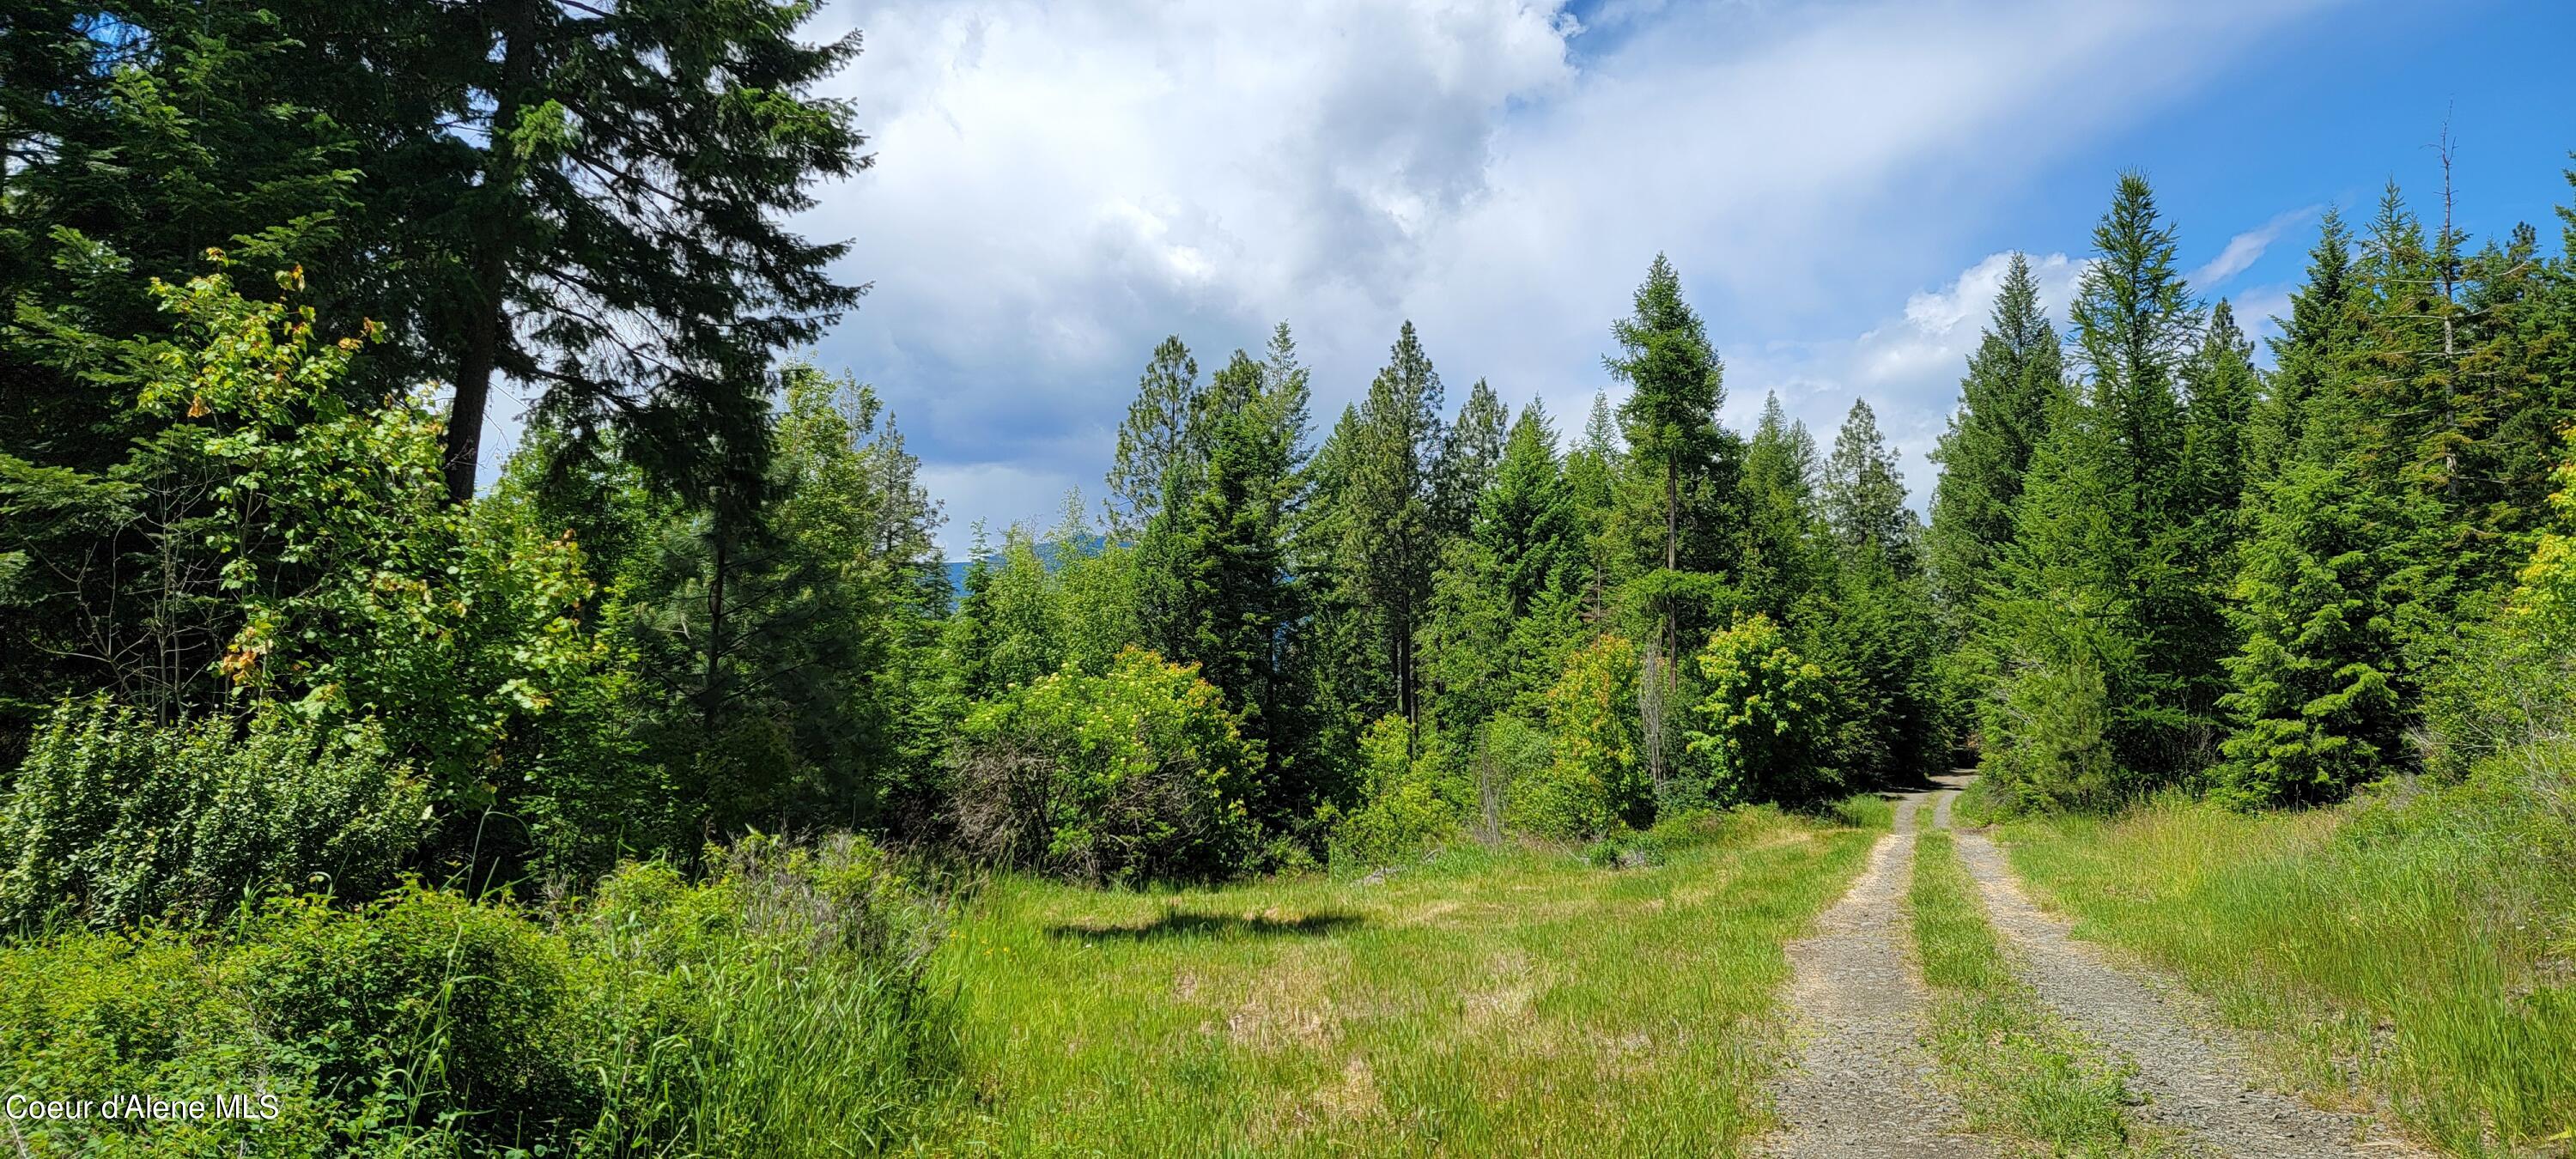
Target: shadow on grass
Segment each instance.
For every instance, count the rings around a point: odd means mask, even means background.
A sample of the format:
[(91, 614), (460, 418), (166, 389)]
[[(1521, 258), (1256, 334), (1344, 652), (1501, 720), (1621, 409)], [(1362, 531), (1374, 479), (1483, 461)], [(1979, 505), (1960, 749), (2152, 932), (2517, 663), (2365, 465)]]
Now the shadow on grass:
[(1140, 925), (1121, 925), (1072, 923), (1047, 927), (1050, 937), (1095, 940), (1146, 941), (1187, 938), (1221, 938), (1237, 936), (1323, 936), (1362, 924), (1363, 919), (1351, 914), (1324, 912), (1293, 918), (1277, 918), (1262, 914), (1205, 914), (1166, 910), (1160, 917)]

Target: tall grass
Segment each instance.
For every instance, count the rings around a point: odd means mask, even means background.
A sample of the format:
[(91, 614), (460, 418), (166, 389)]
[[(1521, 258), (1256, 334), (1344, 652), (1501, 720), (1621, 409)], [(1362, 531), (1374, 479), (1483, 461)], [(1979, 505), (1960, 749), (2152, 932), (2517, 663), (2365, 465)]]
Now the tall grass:
[(2177, 972), (2212, 998), (2228, 1021), (2256, 1031), (2286, 1074), (2325, 1099), (2384, 1102), (2421, 1133), (2461, 1155), (2567, 1149), (2576, 1120), (2576, 814), (2566, 789), (2576, 753), (2564, 745), (2494, 764), (2462, 784), (2438, 789), (2399, 783), (2342, 809), (2242, 815), (2171, 795), (2113, 820), (2070, 817), (2012, 823), (2005, 830), (2013, 863), (2047, 898), (2081, 918), (2079, 934), (2123, 945)]
[(2063, 1155), (2119, 1155), (2151, 1144), (2127, 1114), (2126, 1068), (2116, 1066), (2053, 1015), (2013, 973), (1948, 831), (1927, 831), (1918, 837), (1909, 901), (1924, 980), (1934, 992), (1931, 1044), (1945, 1081), (1959, 1096), (1972, 1126)]
[(1371, 884), (1313, 876), (1180, 891), (1108, 893), (1020, 879), (997, 882), (956, 928), (937, 969), (959, 987), (968, 1070), (977, 1095), (925, 1149), (1013, 1154), (1649, 1154), (1722, 1152), (1769, 1125), (1761, 1084), (1778, 1059), (1773, 997), (1789, 973), (1782, 948), (1857, 872), (1873, 833), (1761, 809), (1701, 819), (1655, 839), (1662, 863), (1598, 869), (1568, 848), (1457, 848)]

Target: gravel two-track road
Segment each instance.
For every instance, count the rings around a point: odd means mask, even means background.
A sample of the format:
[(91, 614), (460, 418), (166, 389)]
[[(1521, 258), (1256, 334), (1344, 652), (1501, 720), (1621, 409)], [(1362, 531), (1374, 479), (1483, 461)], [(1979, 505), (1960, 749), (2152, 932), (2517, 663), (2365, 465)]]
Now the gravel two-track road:
[[(1782, 1130), (1761, 1142), (1762, 1152), (1784, 1156), (1941, 1156), (1990, 1154), (1995, 1146), (1963, 1131), (1961, 1109), (1934, 1081), (1934, 1064), (1923, 1046), (1929, 1000), (1914, 960), (1908, 906), (1917, 821), (1928, 813), (1932, 828), (1950, 828), (1950, 803), (1969, 778), (1949, 777), (1935, 788), (1897, 797), (1895, 825), (1874, 846), (1867, 866), (1845, 897), (1819, 918), (1813, 934), (1787, 948), (1795, 976), (1789, 997), (1797, 1059), (1773, 1092)], [(2365, 1116), (2319, 1109), (2263, 1085), (2243, 1046), (2211, 1022), (2177, 984), (2070, 937), (2068, 923), (2032, 904), (1999, 849), (1981, 832), (1963, 831), (1957, 846), (2018, 975), (2050, 1010), (2096, 1045), (2133, 1065), (2134, 1115), (2156, 1127), (2164, 1148), (2197, 1154), (2294, 1159), (2355, 1155), (2407, 1155), (2417, 1150)]]

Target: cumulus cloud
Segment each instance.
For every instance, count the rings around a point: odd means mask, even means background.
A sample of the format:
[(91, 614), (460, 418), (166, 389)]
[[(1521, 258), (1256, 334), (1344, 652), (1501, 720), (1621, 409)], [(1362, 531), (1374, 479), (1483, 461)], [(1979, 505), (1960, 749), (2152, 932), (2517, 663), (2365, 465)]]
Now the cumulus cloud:
[(1321, 421), (1363, 390), (1401, 320), (1414, 318), (1454, 394), (1480, 376), (1514, 400), (1538, 396), (1571, 422), (1599, 386), (1608, 331), (1652, 254), (1669, 251), (1730, 361), (1731, 412), (1757, 407), (1763, 388), (1869, 393), (1912, 458), (1929, 440), (1894, 416), (1939, 414), (2000, 269), (1988, 258), (1933, 291), (1919, 288), (1993, 225), (1983, 207), (2070, 150), (2150, 113), (2266, 32), (2324, 0), (1922, 6), (1884, 0), (1822, 6), (1684, 5), (1628, 0), (1569, 8), (1552, 0), (1089, 0), (876, 0), (825, 9), (826, 22), (865, 30), (867, 53), (833, 86), (871, 135), (877, 168), (827, 192), (802, 229), (855, 242), (843, 275), (876, 288), (819, 352), (876, 384), (897, 409), (949, 507), (952, 549), (972, 520), (1050, 519), (1068, 483), (1097, 489), (1119, 415), (1157, 338), (1179, 332), (1209, 368), (1288, 318), (1313, 365)]
[[(1777, 392), (1790, 416), (1806, 423), (1827, 446), (1855, 400), (1867, 398), (1898, 458), (1914, 507), (1924, 508), (1934, 475), (1927, 457), (1948, 423), (1966, 360), (1981, 342), (2013, 253), (2008, 251), (1988, 255), (1939, 286), (1907, 295), (1900, 311), (1850, 338), (1761, 348), (1738, 364), (1733, 378), (1739, 385), (1728, 409), (1739, 424), (1748, 426), (1766, 393)], [(2040, 305), (2053, 322), (2061, 323), (2087, 262), (2060, 253), (2026, 255), (2038, 284)]]

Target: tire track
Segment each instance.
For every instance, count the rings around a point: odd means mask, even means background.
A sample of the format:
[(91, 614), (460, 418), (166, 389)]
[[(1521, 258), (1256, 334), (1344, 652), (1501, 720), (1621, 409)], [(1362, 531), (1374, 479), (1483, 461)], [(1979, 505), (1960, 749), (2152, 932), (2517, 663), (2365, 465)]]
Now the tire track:
[(1775, 1089), (1775, 1104), (1784, 1126), (1758, 1149), (1763, 1153), (1784, 1156), (1970, 1156), (1991, 1154), (1991, 1147), (1959, 1133), (1959, 1107), (1929, 1080), (1933, 1062), (1923, 1050), (1927, 995), (1908, 955), (1910, 929), (1905, 900), (1912, 873), (1916, 815), (1929, 794), (1917, 793), (1898, 800), (1892, 830), (1873, 845), (1867, 867), (1845, 896), (1820, 917), (1812, 934), (1786, 948), (1795, 976), (1789, 998), (1794, 1033), (1805, 1042), (1797, 1065)]
[[(2176, 1132), (2186, 1144), (2211, 1155), (2327, 1159), (2359, 1153), (2398, 1155), (2418, 1153), (2414, 1147), (2379, 1130), (2364, 1116), (2321, 1110), (2257, 1084), (2251, 1060), (2235, 1039), (2167, 998), (2173, 983), (2151, 986), (2140, 976), (2109, 963), (2097, 948), (2069, 937), (2070, 924), (2035, 907), (2020, 887), (2001, 851), (1981, 831), (1963, 830), (1956, 837), (1957, 848), (1983, 898), (1990, 921), (2008, 946), (2017, 972), (2052, 1009), (2097, 1044), (2121, 1054), (2136, 1067), (2130, 1087), (2149, 1101), (2136, 1110), (2140, 1118)], [(1950, 793), (1935, 805), (1935, 825), (1947, 827)]]

